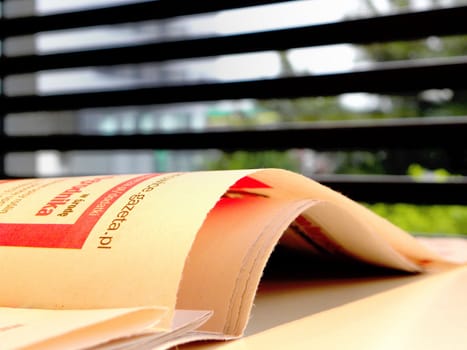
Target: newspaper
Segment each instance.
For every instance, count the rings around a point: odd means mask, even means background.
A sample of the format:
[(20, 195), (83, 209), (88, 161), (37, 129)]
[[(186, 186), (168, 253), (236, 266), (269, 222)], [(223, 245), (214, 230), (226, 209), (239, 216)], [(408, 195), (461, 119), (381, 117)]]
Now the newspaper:
[(241, 337), (248, 322), (259, 283), (268, 260), (277, 246), (326, 259), (355, 260), (374, 265), (413, 273), (452, 268), (460, 263), (450, 261), (404, 231), (352, 200), (302, 175), (279, 169), (250, 169), (244, 170), (149, 174), (113, 175), (0, 181), (0, 279), (0, 344), (7, 349), (67, 349), (100, 348), (104, 349), (137, 348), (165, 348), (200, 339), (232, 339)]

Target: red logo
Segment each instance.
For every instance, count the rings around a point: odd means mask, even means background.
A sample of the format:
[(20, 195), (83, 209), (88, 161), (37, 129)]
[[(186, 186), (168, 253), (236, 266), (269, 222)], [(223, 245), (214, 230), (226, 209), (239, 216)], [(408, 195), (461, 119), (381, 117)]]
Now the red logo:
[[(115, 186), (103, 194), (91, 204), (79, 218), (72, 224), (58, 224), (54, 223), (46, 224), (16, 223), (0, 223), (0, 246), (34, 247), (55, 248), (81, 249), (92, 229), (98, 221), (101, 215), (119, 198), (127, 192), (131, 188), (148, 179), (158, 176), (160, 174), (145, 174), (128, 180)], [(99, 211), (99, 215), (94, 214)]]

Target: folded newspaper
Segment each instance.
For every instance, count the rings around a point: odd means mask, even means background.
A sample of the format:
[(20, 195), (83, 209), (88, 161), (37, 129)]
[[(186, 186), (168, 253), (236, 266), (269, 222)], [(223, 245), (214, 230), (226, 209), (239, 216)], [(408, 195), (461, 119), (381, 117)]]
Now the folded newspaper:
[(354, 201), (333, 190), (299, 174), (279, 169), (255, 169), (247, 170), (144, 174), (10, 180), (0, 180), (0, 349), (163, 349), (198, 340), (228, 340), (242, 337), (250, 317), (260, 281), (271, 254), (280, 247), (290, 252), (329, 261), (352, 261), (410, 273), (418, 273), (430, 270), (455, 268), (456, 263), (448, 260), (407, 233)]

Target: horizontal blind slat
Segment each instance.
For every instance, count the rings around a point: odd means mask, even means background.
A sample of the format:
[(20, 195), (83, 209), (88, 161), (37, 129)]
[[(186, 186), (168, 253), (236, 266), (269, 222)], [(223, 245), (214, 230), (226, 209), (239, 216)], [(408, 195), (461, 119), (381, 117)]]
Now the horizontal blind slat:
[(449, 117), (398, 119), (362, 123), (350, 122), (283, 124), (267, 127), (256, 127), (252, 129), (224, 128), (209, 129), (202, 132), (191, 131), (167, 133), (104, 136), (94, 135), (58, 135), (36, 136), (1, 136), (0, 141), (5, 151), (33, 151), (39, 149), (51, 149), (63, 151), (75, 150), (154, 149), (188, 150), (199, 149), (220, 149), (228, 151), (239, 150), (285, 150), (295, 148), (309, 148), (322, 151), (342, 150), (415, 149), (438, 148), (445, 149), (465, 148), (465, 135), (467, 135), (467, 116), (465, 117)]
[(12, 36), (32, 34), (39, 32), (72, 29), (91, 26), (120, 24), (137, 21), (141, 21), (155, 19), (164, 19), (182, 16), (207, 13), (217, 11), (242, 8), (254, 6), (288, 2), (297, 0), (234, 0), (212, 1), (170, 0), (157, 0), (138, 3), (126, 4), (90, 9), (51, 14), (26, 17), (10, 18), (4, 18), (0, 19), (2, 30), (4, 36)]
[[(103, 66), (162, 61), (179, 59), (208, 57), (222, 55), (307, 47), (344, 43), (364, 44), (374, 42), (385, 42), (397, 40), (409, 40), (433, 36), (439, 36), (461, 34), (467, 34), (467, 27), (464, 22), (467, 17), (467, 6), (464, 7), (434, 10), (369, 18), (294, 28), (225, 36), (192, 39), (135, 45), (126, 47), (120, 47), (49, 54), (12, 57), (2, 57), (0, 63), (0, 73), (6, 75), (39, 71), (44, 70), (83, 67), (90, 66)], [(437, 22), (445, 24), (438, 26), (432, 26)]]
[(377, 179), (373, 180), (369, 177), (364, 177), (364, 181), (358, 180), (357, 178), (344, 180), (335, 180), (331, 181), (324, 179), (318, 179), (322, 184), (326, 185), (339, 192), (358, 201), (370, 203), (409, 203), (423, 205), (467, 205), (467, 183), (463, 182), (421, 182), (409, 179), (396, 181), (391, 180), (383, 181)]
[(56, 95), (4, 97), (3, 108), (8, 113), (55, 110), (69, 110), (100, 107), (158, 104), (252, 98), (257, 99), (290, 98), (320, 96), (328, 96), (354, 92), (385, 93), (401, 93), (416, 92), (424, 89), (441, 88), (463, 89), (467, 88), (467, 56), (453, 59), (433, 60), (423, 60), (416, 62), (403, 62), (379, 65), (380, 68), (358, 71), (330, 74), (234, 82), (194, 84), (143, 88), (109, 91), (83, 92)]

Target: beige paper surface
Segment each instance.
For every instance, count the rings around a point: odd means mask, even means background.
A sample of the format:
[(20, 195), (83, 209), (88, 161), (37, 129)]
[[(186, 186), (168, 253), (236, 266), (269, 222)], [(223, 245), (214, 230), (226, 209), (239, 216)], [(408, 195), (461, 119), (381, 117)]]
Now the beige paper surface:
[[(465, 349), (467, 345), (467, 305), (464, 300), (467, 293), (467, 265), (434, 274), (420, 275), (413, 280), (406, 283), (399, 279), (393, 280), (393, 287), (387, 281), (382, 284), (367, 282), (364, 290), (373, 285), (375, 294), (362, 295), (362, 298), (329, 308), (311, 315), (271, 327), (259, 327), (259, 332), (234, 341), (210, 343), (197, 343), (186, 345), (182, 349), (243, 349), (264, 349), (271, 348), (304, 349), (310, 348), (321, 349), (370, 350), (396, 349), (411, 350)], [(277, 297), (271, 296), (271, 300), (276, 306), (269, 305), (270, 309), (280, 306), (280, 298), (290, 298), (297, 297), (297, 290), (283, 289)], [(340, 298), (346, 297), (357, 286), (341, 285), (345, 293), (341, 294)], [(316, 292), (304, 292), (312, 299)], [(298, 311), (282, 309), (283, 313), (293, 313)], [(378, 287), (382, 285), (382, 291), (378, 292)], [(332, 294), (334, 289), (328, 289)], [(272, 318), (275, 311), (271, 311)], [(268, 309), (267, 304), (263, 311)], [(323, 302), (328, 302), (325, 297)]]

